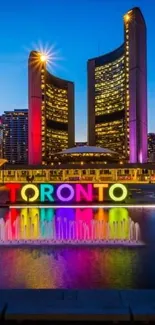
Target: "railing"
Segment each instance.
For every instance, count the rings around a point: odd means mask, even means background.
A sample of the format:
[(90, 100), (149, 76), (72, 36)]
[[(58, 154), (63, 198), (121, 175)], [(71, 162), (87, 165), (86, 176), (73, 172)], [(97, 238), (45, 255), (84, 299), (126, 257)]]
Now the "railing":
[(65, 176), (49, 176), (47, 175), (42, 177), (34, 176), (33, 180), (32, 181), (28, 181), (26, 176), (21, 176), (17, 175), (13, 176), (6, 176), (0, 177), (0, 183), (9, 183), (7, 182), (14, 183), (45, 183), (43, 182), (48, 183), (48, 182), (52, 183), (76, 183), (80, 182), (85, 183), (105, 183), (112, 183), (116, 182), (127, 183), (147, 183), (145, 184), (151, 183), (155, 183), (155, 178), (153, 177), (147, 177), (147, 179), (143, 176), (137, 176), (136, 178), (132, 176), (112, 176), (114, 175), (109, 176), (105, 175), (105, 176), (101, 175), (87, 176), (69, 176), (71, 175)]

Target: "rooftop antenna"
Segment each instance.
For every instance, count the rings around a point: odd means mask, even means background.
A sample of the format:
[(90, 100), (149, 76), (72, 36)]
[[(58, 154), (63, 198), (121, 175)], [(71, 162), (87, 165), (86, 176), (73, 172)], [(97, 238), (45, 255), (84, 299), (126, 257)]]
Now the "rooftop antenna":
[(100, 56), (100, 41), (98, 41), (98, 56)]

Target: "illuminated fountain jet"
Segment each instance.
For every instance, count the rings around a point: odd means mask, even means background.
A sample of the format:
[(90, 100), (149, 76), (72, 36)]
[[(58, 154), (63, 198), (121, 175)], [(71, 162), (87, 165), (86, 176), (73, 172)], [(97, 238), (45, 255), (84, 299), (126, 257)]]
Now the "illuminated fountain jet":
[(48, 214), (43, 215), (43, 218), (39, 213), (39, 209), (28, 209), (26, 208), (21, 210), (21, 215), (19, 216), (11, 224), (11, 219), (4, 220), (2, 217), (0, 220), (0, 245), (40, 245), (44, 244), (49, 245), (65, 245), (63, 244), (77, 245), (138, 245), (142, 244), (141, 240), (139, 224), (132, 221), (128, 216), (128, 212), (125, 208), (122, 214), (122, 218), (120, 218), (120, 208), (112, 209), (109, 212), (109, 220), (106, 218), (102, 219), (99, 213), (99, 219), (91, 219), (87, 218), (83, 219), (70, 219), (67, 215), (64, 217), (54, 215), (54, 210), (49, 209)]

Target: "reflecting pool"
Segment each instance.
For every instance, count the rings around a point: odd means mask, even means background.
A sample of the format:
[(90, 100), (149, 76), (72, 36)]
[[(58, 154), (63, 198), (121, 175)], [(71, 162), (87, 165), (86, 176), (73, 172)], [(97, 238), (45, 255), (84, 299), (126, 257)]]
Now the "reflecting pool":
[[(21, 209), (11, 208), (6, 208), (0, 209), (0, 288), (155, 288), (155, 265), (154, 261), (155, 245), (155, 208), (123, 208), (119, 207), (107, 208), (36, 208), (30, 207)], [(131, 245), (128, 243), (137, 243), (138, 240), (146, 245)], [(13, 242), (25, 243), (25, 245), (13, 246)], [(61, 246), (55, 245), (61, 242)], [(40, 243), (39, 247), (36, 242)], [(99, 245), (102, 243), (107, 245)]]

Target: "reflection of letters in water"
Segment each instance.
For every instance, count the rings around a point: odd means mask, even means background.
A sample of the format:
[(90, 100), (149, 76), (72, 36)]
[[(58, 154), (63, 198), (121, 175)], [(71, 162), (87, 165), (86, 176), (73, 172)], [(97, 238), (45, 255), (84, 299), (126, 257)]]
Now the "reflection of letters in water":
[(26, 184), (24, 185), (20, 184), (16, 184), (10, 183), (12, 184), (6, 184), (6, 186), (9, 191), (9, 199), (11, 203), (15, 203), (17, 200), (17, 193), (20, 192), (21, 199), (26, 202), (35, 202), (35, 201), (52, 203), (59, 202), (66, 203), (71, 202), (69, 203), (78, 202), (98, 202), (103, 203), (108, 197), (113, 201), (117, 202), (121, 202), (125, 200), (128, 196), (128, 192), (127, 187), (123, 184), (90, 184), (40, 184), (39, 185), (33, 184)]
[(138, 223), (134, 223), (129, 217), (127, 209), (121, 207), (106, 209), (99, 208), (95, 210), (91, 208), (84, 209), (78, 208), (30, 208), (23, 208), (19, 210), (14, 208), (8, 209), (5, 216), (0, 219), (0, 242), (3, 243), (10, 241), (21, 241), (22, 244), (26, 241), (32, 241), (37, 244), (50, 241), (52, 243), (61, 243), (73, 241), (74, 242), (89, 242), (104, 241), (121, 242), (119, 243), (138, 241), (140, 238), (140, 231)]

